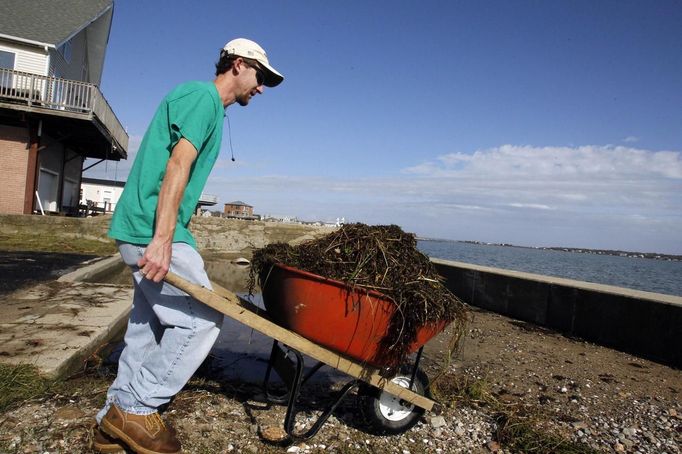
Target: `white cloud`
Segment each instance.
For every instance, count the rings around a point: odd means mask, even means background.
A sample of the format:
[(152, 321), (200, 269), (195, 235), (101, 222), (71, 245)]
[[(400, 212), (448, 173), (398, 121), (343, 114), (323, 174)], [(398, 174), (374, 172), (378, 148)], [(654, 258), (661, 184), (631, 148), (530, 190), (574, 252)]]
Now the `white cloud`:
[(527, 208), (545, 210), (550, 210), (555, 209), (551, 207), (543, 204), (523, 203), (512, 203), (508, 205), (516, 208)]
[(653, 151), (616, 146), (538, 147), (506, 145), (469, 154), (459, 152), (444, 155), (408, 168), (399, 175), (381, 178), (358, 178), (283, 176), (274, 175), (253, 177), (217, 176), (210, 179), (208, 192), (229, 194), (226, 199), (240, 198), (255, 206), (258, 212), (286, 213), (308, 219), (312, 217), (331, 219), (344, 215), (346, 219), (374, 223), (396, 223), (423, 235), (533, 245), (568, 245), (682, 253), (682, 155), (676, 151)]
[(628, 143), (635, 143), (639, 141), (639, 138), (635, 136), (629, 136), (625, 138), (621, 141)]
[(459, 152), (439, 156), (437, 160), (424, 163), (405, 169), (403, 173), (436, 177), (462, 177), (478, 175), (512, 177), (510, 176), (537, 178), (542, 176), (555, 178), (594, 177), (609, 179), (618, 179), (633, 176), (638, 178), (646, 176), (682, 178), (682, 159), (678, 151), (652, 151), (620, 146), (543, 147), (504, 145), (493, 149), (479, 150), (470, 155)]

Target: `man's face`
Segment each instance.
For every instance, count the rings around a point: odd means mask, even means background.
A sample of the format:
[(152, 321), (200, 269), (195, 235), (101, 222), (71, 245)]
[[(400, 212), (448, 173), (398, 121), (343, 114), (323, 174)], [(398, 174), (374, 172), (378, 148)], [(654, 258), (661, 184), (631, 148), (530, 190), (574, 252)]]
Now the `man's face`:
[(236, 98), (236, 101), (242, 106), (246, 106), (252, 97), (258, 94), (263, 94), (263, 89), (264, 75), (262, 70), (253, 66), (248, 65), (248, 64), (242, 60), (240, 64), (242, 69), (239, 74), (240, 84), (241, 89)]

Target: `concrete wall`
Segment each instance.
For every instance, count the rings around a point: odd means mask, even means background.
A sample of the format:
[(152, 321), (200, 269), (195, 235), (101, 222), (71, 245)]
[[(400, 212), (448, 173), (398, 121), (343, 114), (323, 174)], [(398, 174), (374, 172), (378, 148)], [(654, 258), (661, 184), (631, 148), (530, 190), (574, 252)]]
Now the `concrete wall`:
[(432, 259), (450, 290), (468, 304), (552, 329), (561, 333), (651, 359), (682, 369), (682, 297), (634, 290), (624, 288), (487, 267), (437, 259)]

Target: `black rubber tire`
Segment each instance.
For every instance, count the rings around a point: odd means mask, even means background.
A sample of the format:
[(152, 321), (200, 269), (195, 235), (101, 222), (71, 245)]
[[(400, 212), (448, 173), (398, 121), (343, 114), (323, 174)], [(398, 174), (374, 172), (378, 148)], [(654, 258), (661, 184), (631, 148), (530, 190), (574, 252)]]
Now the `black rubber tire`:
[[(413, 405), (407, 402), (401, 402), (396, 398), (375, 387), (363, 383), (358, 390), (358, 403), (361, 414), (372, 433), (380, 435), (392, 435), (404, 433), (416, 424), (424, 413), (424, 409)], [(416, 393), (430, 398), (428, 377), (422, 370), (418, 369), (412, 389)], [(405, 366), (391, 380), (404, 387), (408, 387), (413, 367)]]

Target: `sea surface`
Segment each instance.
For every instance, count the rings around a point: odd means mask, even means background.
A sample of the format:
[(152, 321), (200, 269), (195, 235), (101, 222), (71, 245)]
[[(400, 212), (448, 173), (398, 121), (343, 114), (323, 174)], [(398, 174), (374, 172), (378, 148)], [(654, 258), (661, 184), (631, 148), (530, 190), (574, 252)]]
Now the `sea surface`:
[(506, 269), (565, 278), (659, 293), (682, 296), (682, 261), (667, 261), (642, 258), (605, 255), (494, 245), (478, 244), (444, 240), (418, 240), (418, 249), (430, 257)]

